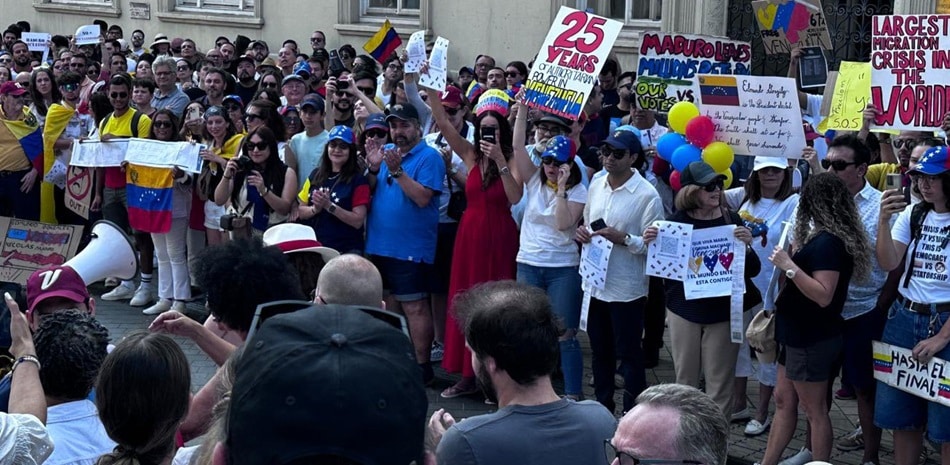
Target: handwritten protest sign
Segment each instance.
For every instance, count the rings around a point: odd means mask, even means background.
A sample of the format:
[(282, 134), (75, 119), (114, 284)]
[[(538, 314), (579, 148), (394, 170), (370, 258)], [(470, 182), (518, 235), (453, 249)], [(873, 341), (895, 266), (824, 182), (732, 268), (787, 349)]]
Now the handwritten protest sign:
[[(693, 230), (689, 256), (687, 265), (689, 272), (684, 283), (684, 291), (686, 300), (714, 297), (731, 296), (733, 289), (733, 267), (739, 264), (734, 262), (736, 257), (736, 242), (733, 232), (736, 225), (727, 225), (718, 227)], [(744, 249), (739, 248), (738, 252), (742, 253)]]
[(206, 146), (187, 142), (166, 142), (136, 138), (110, 140), (105, 142), (95, 141), (89, 141), (73, 145), (73, 150), (70, 162), (70, 166), (85, 167), (113, 167), (120, 166), (124, 162), (156, 167), (179, 167), (184, 171), (196, 174), (200, 172), (201, 165), (200, 150)]
[(84, 218), (88, 219), (91, 204), (93, 196), (92, 189), (94, 185), (95, 173), (95, 169), (72, 166), (67, 169), (66, 182), (66, 187), (64, 201), (67, 208)]
[(800, 158), (802, 150), (806, 145), (796, 84), (793, 79), (780, 77), (700, 75), (700, 112), (712, 118), (716, 125), (715, 140), (722, 141), (731, 146), (736, 154), (755, 156), (768, 156), (790, 158)]
[(857, 131), (862, 127), (862, 114), (870, 98), (871, 76), (871, 64), (866, 62), (853, 62), (841, 61), (838, 74), (831, 99), (831, 105), (827, 116), (818, 127), (819, 132), (823, 132), (829, 129)]
[(99, 43), (99, 38), (101, 34), (100, 26), (95, 24), (91, 25), (85, 25), (78, 28), (75, 34), (75, 41), (77, 45), (95, 45)]
[(622, 27), (621, 22), (562, 6), (543, 43), (525, 86), (525, 102), (530, 107), (574, 120), (578, 118), (603, 65)]
[(940, 126), (946, 113), (950, 110), (950, 55), (950, 15), (929, 15), (895, 16), (888, 15), (872, 17), (871, 86), (871, 102), (880, 112), (871, 129), (879, 128), (932, 131)]
[(13, 282), (23, 284), (34, 271), (45, 267), (63, 264), (76, 253), (82, 234), (83, 226), (67, 225), (56, 225), (10, 218), (0, 217), (0, 268), (0, 281)]
[(749, 43), (721, 38), (682, 34), (644, 33), (641, 39), (639, 52), (638, 75), (635, 89), (638, 107), (666, 113), (678, 101), (695, 101), (699, 90), (698, 74), (751, 75), (752, 51)]
[(832, 50), (832, 43), (819, 0), (758, 0), (752, 2), (754, 14), (760, 27), (761, 38), (766, 53), (770, 55), (777, 54), (788, 55), (795, 44), (804, 47), (820, 47), (825, 50)]
[(883, 382), (888, 385), (922, 398), (946, 406), (950, 406), (950, 362), (935, 357), (925, 364), (917, 361), (913, 356), (911, 350), (878, 341), (873, 341), (873, 358), (874, 378)]
[(648, 246), (646, 275), (680, 281), (684, 281), (686, 277), (687, 263), (689, 259), (690, 247), (692, 239), (692, 225), (676, 222), (660, 221), (655, 224), (658, 228), (657, 238)]

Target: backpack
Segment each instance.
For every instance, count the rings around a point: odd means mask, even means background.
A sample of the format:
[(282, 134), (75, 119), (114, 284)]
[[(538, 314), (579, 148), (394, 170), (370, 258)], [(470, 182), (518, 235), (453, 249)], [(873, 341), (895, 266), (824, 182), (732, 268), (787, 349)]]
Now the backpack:
[[(132, 134), (131, 137), (136, 138), (140, 136), (138, 130), (139, 126), (139, 122), (143, 114), (134, 109), (130, 109), (133, 111), (133, 115), (131, 123), (131, 130)], [(101, 124), (102, 129), (103, 128), (107, 127), (114, 113), (110, 112), (104, 119)]]
[[(911, 256), (913, 258), (916, 254), (918, 242), (917, 241), (921, 232), (924, 221), (931, 208), (922, 202), (913, 205), (910, 218), (911, 234), (910, 241), (914, 244)], [(910, 266), (906, 268), (903, 284), (904, 289), (908, 287), (911, 276), (911, 271)]]

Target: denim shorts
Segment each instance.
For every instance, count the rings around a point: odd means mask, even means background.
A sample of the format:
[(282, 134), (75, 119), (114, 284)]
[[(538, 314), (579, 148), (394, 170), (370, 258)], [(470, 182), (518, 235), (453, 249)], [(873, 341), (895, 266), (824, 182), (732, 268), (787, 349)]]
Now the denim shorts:
[[(924, 399), (890, 386), (878, 380), (875, 404), (874, 421), (876, 425), (884, 429), (894, 430), (919, 431), (926, 429), (929, 438), (936, 443), (950, 442), (950, 408)], [(950, 313), (937, 313), (932, 316), (915, 313), (907, 309), (897, 300), (891, 307), (888, 313), (882, 341), (889, 344), (911, 349), (919, 342), (929, 337), (929, 329), (933, 317), (936, 332), (950, 319)], [(936, 357), (946, 360), (950, 359), (950, 344), (938, 353)]]
[(380, 272), (384, 287), (398, 302), (408, 302), (425, 299), (429, 296), (434, 265), (425, 263), (404, 260), (376, 255), (371, 255), (370, 259)]

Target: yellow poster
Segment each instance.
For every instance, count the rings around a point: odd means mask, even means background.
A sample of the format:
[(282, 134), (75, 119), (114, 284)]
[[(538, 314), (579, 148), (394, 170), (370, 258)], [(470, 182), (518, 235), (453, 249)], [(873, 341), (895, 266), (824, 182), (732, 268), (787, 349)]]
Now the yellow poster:
[(950, 14), (950, 0), (936, 0), (936, 14)]
[(866, 62), (853, 62), (841, 61), (828, 115), (819, 125), (818, 131), (822, 133), (829, 129), (855, 131), (860, 131), (862, 124), (862, 114), (870, 100), (871, 74), (871, 64)]

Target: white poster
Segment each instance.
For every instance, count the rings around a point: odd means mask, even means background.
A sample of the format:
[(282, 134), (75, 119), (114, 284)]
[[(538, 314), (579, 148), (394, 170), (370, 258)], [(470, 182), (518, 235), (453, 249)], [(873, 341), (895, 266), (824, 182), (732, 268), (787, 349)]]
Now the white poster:
[(447, 53), (449, 44), (449, 40), (442, 37), (437, 37), (430, 55), (428, 69), (427, 73), (420, 75), (419, 85), (428, 88), (441, 92), (445, 90), (447, 79), (448, 64), (447, 63)]
[(606, 275), (613, 243), (609, 241), (602, 236), (595, 235), (591, 237), (591, 242), (583, 245), (581, 252), (581, 260), (579, 268), (579, 272), (582, 278), (583, 288), (588, 289), (594, 288), (602, 290), (605, 288)]
[(408, 56), (407, 62), (404, 65), (404, 71), (407, 73), (417, 73), (422, 67), (426, 60), (425, 39), (425, 30), (413, 33), (410, 37), (406, 47)]
[(101, 33), (100, 26), (95, 24), (90, 25), (85, 25), (78, 28), (75, 34), (75, 39), (76, 45), (98, 45)]
[(646, 275), (679, 281), (686, 280), (687, 269), (693, 230), (692, 225), (676, 222), (660, 221), (655, 224), (659, 230), (656, 239), (650, 243), (647, 253), (647, 262)]
[(130, 139), (113, 139), (115, 140), (105, 141), (89, 140), (74, 144), (70, 161), (70, 166), (87, 167), (119, 167), (125, 159), (125, 153)]
[(200, 173), (202, 162), (199, 152), (207, 146), (186, 142), (166, 142), (137, 138), (129, 139), (125, 161), (136, 164), (153, 167), (177, 167), (187, 172), (194, 174)]
[(874, 378), (883, 382), (888, 385), (929, 401), (935, 402), (945, 406), (950, 406), (950, 364), (945, 360), (933, 358), (926, 363), (921, 363), (914, 358), (911, 350), (877, 341), (873, 341), (873, 358)]
[[(687, 300), (715, 297), (731, 296), (733, 292), (734, 269), (744, 264), (744, 260), (736, 261), (737, 248), (734, 233), (735, 225), (727, 225), (718, 227), (693, 230), (688, 264), (689, 272), (684, 283), (684, 293)], [(744, 253), (743, 249), (739, 248), (737, 253)], [(740, 270), (740, 277), (744, 272), (744, 268)]]

